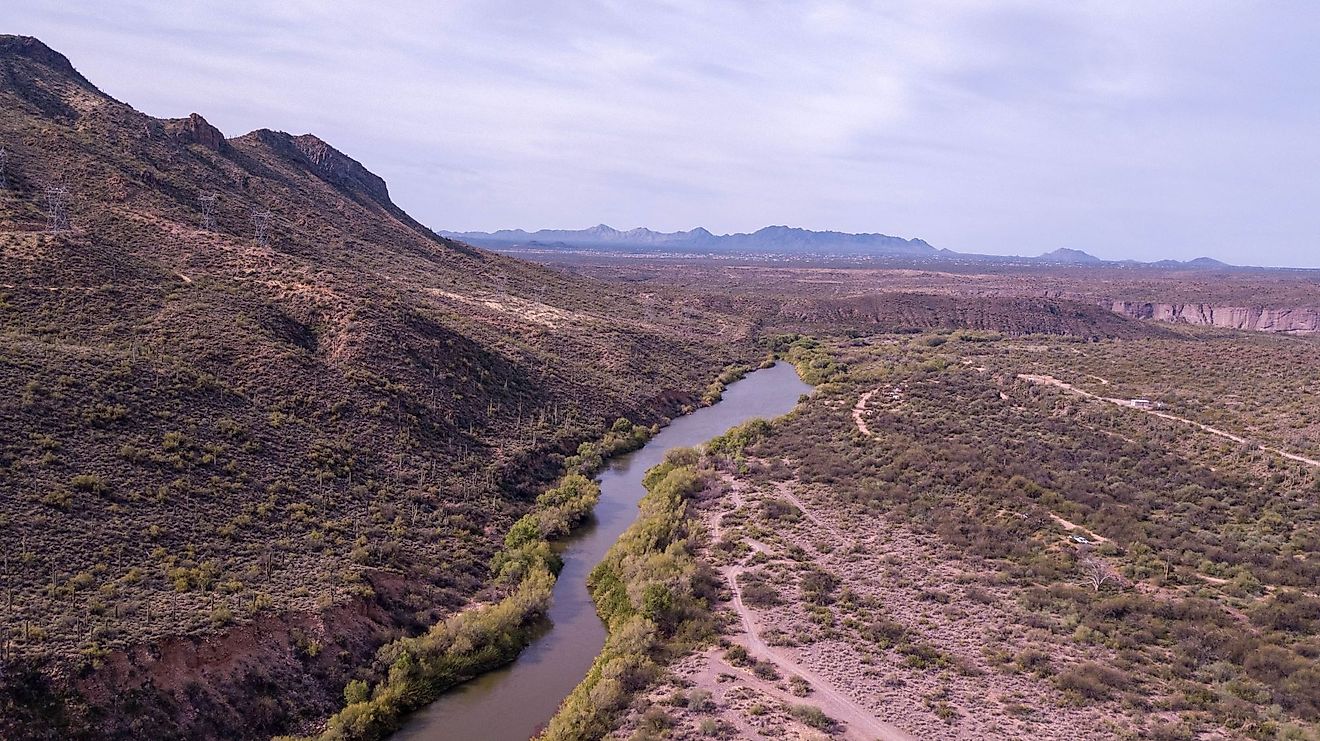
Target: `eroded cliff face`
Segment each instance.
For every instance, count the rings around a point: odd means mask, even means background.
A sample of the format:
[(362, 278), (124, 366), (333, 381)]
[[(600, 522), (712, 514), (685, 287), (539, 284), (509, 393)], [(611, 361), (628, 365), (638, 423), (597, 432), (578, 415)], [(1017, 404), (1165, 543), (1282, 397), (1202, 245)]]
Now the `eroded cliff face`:
[(795, 298), (781, 302), (773, 320), (779, 327), (812, 333), (819, 327), (856, 329), (866, 331), (904, 331), (934, 329), (967, 329), (1016, 335), (1037, 334), (1063, 334), (1087, 337), (1140, 337), (1160, 333), (1160, 328), (1127, 321), (1090, 302), (1011, 296), (954, 296), (935, 294), (890, 292), (840, 298)]
[(1218, 306), (1196, 303), (1181, 304), (1119, 301), (1113, 301), (1111, 307), (1112, 311), (1132, 318), (1235, 329), (1275, 332), (1302, 333), (1320, 332), (1320, 306), (1306, 307), (1278, 308), (1256, 306), (1242, 307)]

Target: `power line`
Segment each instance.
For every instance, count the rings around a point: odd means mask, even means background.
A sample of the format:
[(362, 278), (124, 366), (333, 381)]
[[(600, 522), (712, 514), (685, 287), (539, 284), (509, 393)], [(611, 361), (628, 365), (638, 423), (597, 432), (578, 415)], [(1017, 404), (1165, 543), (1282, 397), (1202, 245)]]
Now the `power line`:
[(202, 214), (202, 228), (209, 231), (215, 229), (215, 211), (219, 194), (211, 193), (201, 195), (199, 198)]
[(254, 239), (258, 245), (265, 246), (269, 244), (269, 226), (272, 214), (269, 210), (258, 210), (254, 209), (251, 214), (251, 218), (254, 229)]
[(67, 211), (68, 199), (68, 191), (64, 185), (48, 186), (44, 191), (47, 207), (47, 230), (52, 233), (64, 231), (69, 228)]
[(491, 274), (491, 286), (496, 299), (500, 301), (504, 301), (507, 295), (508, 276), (503, 270), (497, 267), (493, 267)]

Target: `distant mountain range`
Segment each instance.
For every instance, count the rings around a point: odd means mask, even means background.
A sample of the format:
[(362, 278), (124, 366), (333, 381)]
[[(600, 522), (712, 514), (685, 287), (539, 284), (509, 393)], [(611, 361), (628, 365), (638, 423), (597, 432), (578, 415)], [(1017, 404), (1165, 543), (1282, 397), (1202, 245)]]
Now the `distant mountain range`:
[(623, 231), (601, 224), (584, 230), (541, 230), (529, 233), (523, 230), (502, 230), (495, 232), (441, 232), (447, 236), (481, 246), (538, 245), (545, 246), (659, 249), (684, 252), (723, 253), (878, 255), (930, 256), (942, 252), (920, 239), (908, 239), (880, 234), (854, 234), (832, 231), (815, 231), (784, 226), (769, 226), (752, 233), (716, 235), (701, 227), (686, 231), (659, 232), (644, 228)]
[(920, 238), (908, 239), (876, 233), (857, 234), (834, 231), (818, 231), (786, 226), (769, 226), (753, 232), (717, 235), (702, 227), (685, 231), (659, 232), (644, 228), (621, 230), (600, 223), (590, 228), (578, 230), (545, 229), (529, 232), (521, 229), (490, 232), (439, 232), (444, 236), (491, 249), (516, 249), (662, 252), (692, 254), (907, 258), (958, 261), (1032, 263), (1075, 266), (1123, 265), (1207, 269), (1234, 267), (1204, 256), (1188, 261), (1166, 260), (1143, 262), (1132, 260), (1108, 261), (1077, 249), (1060, 248), (1036, 257), (1018, 257), (963, 253), (936, 248)]
[(1065, 248), (1060, 248), (1031, 259), (1044, 263), (1067, 265), (1135, 265), (1174, 268), (1197, 268), (1210, 269), (1236, 267), (1206, 256), (1184, 261), (1167, 259), (1151, 262), (1144, 262), (1132, 260), (1108, 261), (1080, 250)]

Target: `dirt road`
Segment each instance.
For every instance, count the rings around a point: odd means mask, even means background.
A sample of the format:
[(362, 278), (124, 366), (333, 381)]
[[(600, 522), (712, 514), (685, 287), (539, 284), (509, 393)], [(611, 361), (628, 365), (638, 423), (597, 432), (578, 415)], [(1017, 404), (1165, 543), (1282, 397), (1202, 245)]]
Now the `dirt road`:
[(1102, 401), (1143, 412), (1158, 417), (1190, 425), (1211, 434), (1242, 444), (1251, 445), (1260, 450), (1272, 453), (1291, 460), (1320, 468), (1320, 460), (1313, 459), (1254, 442), (1238, 435), (1186, 418), (1165, 412), (1140, 406), (1133, 401), (1102, 396), (1076, 387), (1049, 375), (1031, 374), (1018, 374), (1018, 378), (1037, 384), (1054, 386), (1084, 397)]
[[(809, 683), (814, 692), (809, 703), (819, 707), (828, 716), (845, 725), (843, 737), (860, 741), (914, 741), (915, 737), (894, 726), (875, 717), (873, 713), (837, 689), (828, 681), (802, 664), (793, 657), (767, 644), (761, 637), (762, 627), (755, 612), (744, 602), (737, 578), (747, 569), (739, 563), (721, 568), (732, 595), (731, 605), (743, 625), (743, 634), (731, 637), (733, 641), (742, 644), (754, 658), (774, 663), (782, 674), (800, 676)], [(776, 493), (790, 501), (814, 524), (843, 541), (841, 533), (815, 516), (787, 487), (777, 487)], [(756, 682), (760, 690), (776, 696), (787, 704), (795, 704), (803, 701), (764, 682)], [(735, 483), (729, 495), (735, 509), (742, 504), (742, 497)], [(769, 550), (761, 543), (749, 539), (748, 544), (753, 551), (764, 552)], [(723, 533), (717, 517), (712, 529), (714, 539), (718, 540)]]

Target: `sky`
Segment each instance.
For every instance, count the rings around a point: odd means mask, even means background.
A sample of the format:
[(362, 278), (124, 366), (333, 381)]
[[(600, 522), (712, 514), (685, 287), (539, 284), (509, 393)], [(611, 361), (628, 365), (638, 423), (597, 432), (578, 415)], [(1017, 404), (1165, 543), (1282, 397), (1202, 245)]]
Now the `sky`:
[(1110, 259), (1215, 258), (1239, 264), (1320, 267), (1320, 9), (1312, 0), (1085, 1), (897, 0), (882, 3), (817, 0), (542, 0), (323, 2), (319, 0), (196, 2), (25, 0), (0, 7), (0, 32), (34, 35), (64, 54), (99, 88), (151, 115), (173, 118), (197, 111), (231, 137), (261, 127), (318, 135), (386, 179), (395, 202), (434, 229), (633, 227), (750, 231), (771, 224), (915, 237), (960, 252), (1031, 255), (1066, 246)]

